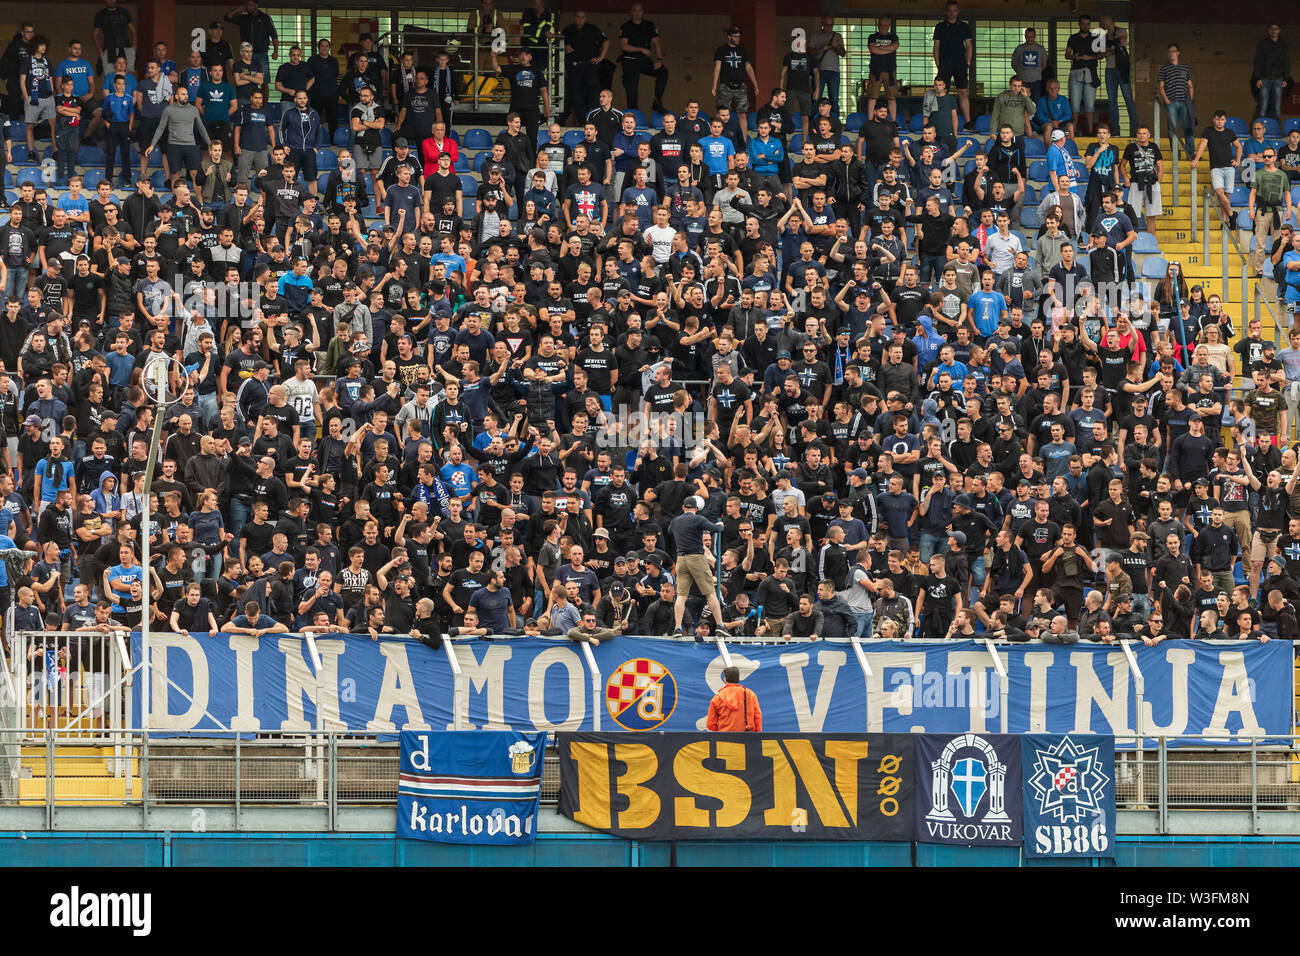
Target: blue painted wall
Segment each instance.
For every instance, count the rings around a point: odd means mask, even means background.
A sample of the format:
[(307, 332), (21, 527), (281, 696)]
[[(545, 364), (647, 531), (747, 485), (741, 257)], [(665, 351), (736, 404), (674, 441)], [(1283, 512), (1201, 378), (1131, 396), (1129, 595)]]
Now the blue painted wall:
[[(74, 867), (309, 866), (669, 866), (674, 852), (668, 844), (632, 842), (598, 835), (543, 834), (532, 848), (467, 847), (401, 840), (386, 834), (240, 834), (59, 832), (26, 834), (0, 833), (0, 858), (6, 866)], [(677, 865), (861, 867), (911, 866), (913, 849), (911, 844), (863, 843), (727, 842), (678, 843), (675, 854)], [(1246, 837), (1121, 837), (1117, 842), (1117, 866), (1275, 866), (1300, 867), (1300, 842)], [(1026, 864), (1016, 849), (951, 847), (917, 844), (914, 858), (918, 867), (972, 866), (1013, 867)], [(1110, 865), (1099, 861), (1065, 861), (1070, 865)]]

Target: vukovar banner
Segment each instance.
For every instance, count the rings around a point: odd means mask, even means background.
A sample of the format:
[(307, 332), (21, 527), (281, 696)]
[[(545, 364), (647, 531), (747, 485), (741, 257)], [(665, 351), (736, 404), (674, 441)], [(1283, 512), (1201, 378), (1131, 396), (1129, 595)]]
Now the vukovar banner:
[[(1135, 683), (1122, 649), (1101, 645), (1017, 645), (996, 647), (1009, 679), (1005, 699), (987, 647), (981, 642), (865, 642), (866, 676), (849, 644), (823, 641), (773, 646), (730, 645), (730, 656), (763, 705), (764, 729), (778, 732), (1103, 733), (1122, 738), (1137, 732)], [(453, 728), (454, 679), (446, 656), (413, 640), (342, 636), (316, 640), (322, 669), (318, 684), (304, 640), (289, 635), (196, 637), (152, 634), (151, 730), (161, 732), (242, 731), (303, 731), (317, 729), (317, 708), (323, 729), (367, 733)], [(1171, 746), (1201, 744), (1192, 734), (1231, 744), (1249, 736), (1290, 735), (1293, 704), (1292, 644), (1284, 642), (1218, 643), (1173, 640), (1133, 651), (1145, 679), (1143, 726), (1147, 737), (1167, 736)], [(455, 650), (463, 676), (462, 728), (517, 731), (594, 730), (592, 679), (581, 647), (563, 640), (523, 638), (456, 642)], [(709, 700), (722, 683), (723, 660), (716, 645), (649, 638), (620, 638), (593, 649), (598, 672), (600, 730), (704, 731)], [(140, 636), (134, 634), (132, 660), (141, 660)], [(133, 719), (140, 719), (140, 693), (135, 692)]]

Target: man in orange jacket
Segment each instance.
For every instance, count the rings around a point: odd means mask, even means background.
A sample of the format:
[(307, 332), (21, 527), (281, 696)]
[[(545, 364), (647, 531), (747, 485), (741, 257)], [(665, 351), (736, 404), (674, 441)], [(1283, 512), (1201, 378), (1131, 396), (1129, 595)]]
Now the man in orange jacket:
[(756, 694), (751, 690), (740, 686), (740, 674), (738, 666), (730, 666), (723, 669), (724, 684), (710, 702), (706, 726), (709, 731), (734, 732), (749, 731), (758, 732), (762, 731), (762, 714)]

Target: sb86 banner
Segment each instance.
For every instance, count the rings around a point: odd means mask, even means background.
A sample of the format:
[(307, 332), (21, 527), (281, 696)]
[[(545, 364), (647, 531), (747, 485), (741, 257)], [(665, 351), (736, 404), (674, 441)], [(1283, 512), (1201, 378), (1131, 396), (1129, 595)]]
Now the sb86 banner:
[(580, 823), (624, 837), (651, 840), (714, 839), (783, 839), (909, 841), (913, 833), (915, 778), (915, 737), (905, 734), (701, 734), (562, 733), (557, 736), (561, 768), (560, 812)]

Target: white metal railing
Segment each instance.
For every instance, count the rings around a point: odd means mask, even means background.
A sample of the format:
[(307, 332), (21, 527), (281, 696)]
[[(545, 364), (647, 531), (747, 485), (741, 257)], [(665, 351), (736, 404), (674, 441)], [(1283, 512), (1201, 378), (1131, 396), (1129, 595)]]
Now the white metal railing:
[(124, 696), (120, 691), (132, 678), (125, 630), (18, 632), (14, 633), (12, 683), (18, 702), (18, 726), (27, 732), (41, 732), (47, 729), (88, 739), (107, 738), (124, 725)]

